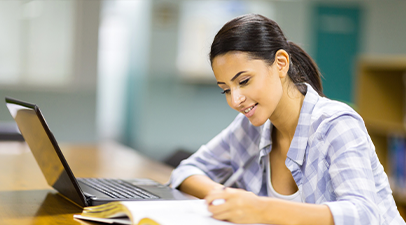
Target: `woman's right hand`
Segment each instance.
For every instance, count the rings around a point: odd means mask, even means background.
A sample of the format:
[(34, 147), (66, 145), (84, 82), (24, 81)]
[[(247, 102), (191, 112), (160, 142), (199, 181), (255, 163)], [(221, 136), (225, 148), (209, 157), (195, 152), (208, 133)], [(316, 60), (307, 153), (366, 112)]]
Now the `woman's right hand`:
[(235, 223), (260, 223), (266, 207), (264, 203), (260, 197), (251, 192), (246, 191), (242, 189), (228, 188), (216, 188), (209, 192), (205, 199), (208, 205), (208, 210), (213, 214), (213, 218), (220, 220), (224, 220), (229, 221)]

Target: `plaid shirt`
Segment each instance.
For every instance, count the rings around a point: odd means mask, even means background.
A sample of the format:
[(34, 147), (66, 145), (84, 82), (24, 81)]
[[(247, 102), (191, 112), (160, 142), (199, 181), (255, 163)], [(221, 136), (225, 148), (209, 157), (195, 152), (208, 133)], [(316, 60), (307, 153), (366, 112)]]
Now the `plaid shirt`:
[[(288, 152), (285, 164), (290, 171), (298, 187), (302, 202), (327, 205), (331, 210), (335, 224), (405, 224), (398, 211), (394, 201), (387, 177), (377, 157), (374, 146), (368, 134), (362, 119), (354, 110), (342, 103), (319, 96), (310, 85), (307, 85), (307, 92), (301, 110), (297, 127)], [(271, 137), (272, 125), (269, 119), (263, 126), (254, 127), (244, 115), (239, 114), (229, 126), (200, 149), (188, 159), (184, 160), (173, 172), (170, 181), (173, 187), (178, 187), (183, 180), (192, 175), (199, 174), (206, 175), (216, 182), (222, 183), (252, 155), (258, 155), (258, 160), (250, 165), (242, 177), (234, 186), (252, 192), (260, 196), (267, 196), (266, 166), (269, 161), (268, 155), (273, 147)]]

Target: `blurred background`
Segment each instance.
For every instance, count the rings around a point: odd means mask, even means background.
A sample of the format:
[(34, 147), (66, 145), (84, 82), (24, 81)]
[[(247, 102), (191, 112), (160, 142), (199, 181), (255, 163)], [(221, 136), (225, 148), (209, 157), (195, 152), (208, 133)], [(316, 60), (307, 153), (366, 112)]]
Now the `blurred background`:
[[(129, 146), (157, 160), (163, 160), (178, 150), (193, 152), (216, 135), (232, 121), (238, 113), (230, 109), (215, 82), (208, 59), (209, 47), (214, 36), (224, 23), (234, 17), (248, 13), (260, 13), (276, 21), (281, 27), (288, 39), (300, 45), (314, 58), (324, 76), (323, 83), (327, 97), (345, 102), (357, 107), (354, 103), (356, 63), (360, 55), (395, 55), (406, 54), (406, 13), (406, 1), (395, 0), (385, 1), (251, 1), (127, 0), (123, 1), (73, 0), (40, 1), (36, 0), (0, 1), (0, 99), (7, 96), (38, 104), (58, 142), (81, 143), (94, 143), (106, 140), (114, 140)], [(5, 105), (0, 103), (0, 122), (5, 125), (13, 121)]]

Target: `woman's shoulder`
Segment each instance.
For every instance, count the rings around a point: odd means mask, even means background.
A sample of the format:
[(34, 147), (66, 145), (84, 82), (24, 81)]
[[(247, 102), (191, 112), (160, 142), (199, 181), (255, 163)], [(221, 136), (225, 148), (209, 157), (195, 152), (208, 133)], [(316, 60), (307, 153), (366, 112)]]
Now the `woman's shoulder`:
[(342, 102), (336, 101), (323, 97), (319, 99), (312, 112), (312, 119), (311, 125), (314, 132), (320, 132), (322, 135), (332, 129), (341, 130), (348, 130), (356, 128), (365, 131), (365, 126), (364, 122), (362, 118), (353, 108), (346, 104)]
[(303, 117), (306, 118), (306, 124), (310, 125), (313, 129), (315, 131), (324, 125), (329, 124), (332, 122), (346, 118), (353, 118), (363, 123), (362, 119), (356, 111), (346, 103), (320, 96), (309, 84), (305, 84), (307, 85), (307, 93), (304, 100), (302, 108), (303, 112)]
[(361, 116), (350, 106), (342, 102), (331, 100), (327, 98), (321, 98), (315, 106), (312, 114), (311, 131), (310, 137), (312, 136), (311, 140), (316, 142), (321, 141), (326, 144), (327, 148), (320, 148), (320, 151), (324, 152), (324, 155), (337, 156), (346, 151), (352, 145), (356, 145), (361, 143), (366, 144), (363, 148), (357, 147), (358, 152), (365, 152), (366, 155), (370, 154), (371, 147), (370, 139), (363, 120)]
[(313, 110), (312, 115), (313, 119), (316, 120), (332, 120), (345, 116), (349, 116), (353, 117), (358, 120), (359, 119), (363, 120), (362, 119), (360, 115), (351, 107), (347, 104), (336, 100), (332, 100), (324, 97), (320, 97), (319, 101), (316, 104)]

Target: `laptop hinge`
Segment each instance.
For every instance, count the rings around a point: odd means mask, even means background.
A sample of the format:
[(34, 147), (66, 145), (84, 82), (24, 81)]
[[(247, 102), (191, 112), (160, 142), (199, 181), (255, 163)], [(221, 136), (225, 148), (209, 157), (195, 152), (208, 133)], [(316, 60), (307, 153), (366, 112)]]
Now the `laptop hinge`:
[(84, 195), (86, 199), (87, 204), (90, 205), (91, 205), (93, 198), (97, 197), (96, 196), (88, 193), (87, 192), (83, 192)]

